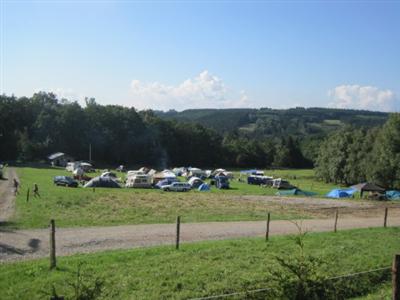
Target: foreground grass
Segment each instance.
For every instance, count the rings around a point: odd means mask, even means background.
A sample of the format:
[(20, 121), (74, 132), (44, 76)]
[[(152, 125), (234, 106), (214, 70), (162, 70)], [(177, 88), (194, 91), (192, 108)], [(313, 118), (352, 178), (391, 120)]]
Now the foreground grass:
[[(273, 195), (277, 190), (270, 188), (263, 188), (233, 180), (229, 190), (220, 190), (213, 188), (211, 192), (204, 192), (192, 191), (185, 193), (164, 192), (153, 189), (108, 189), (96, 188), (96, 190), (81, 188), (67, 188), (55, 186), (52, 181), (55, 175), (71, 175), (63, 169), (41, 168), (16, 168), (21, 182), (21, 189), (17, 199), (17, 213), (10, 226), (18, 228), (45, 228), (51, 218), (57, 220), (57, 226), (66, 227), (156, 223), (173, 223), (177, 215), (182, 215), (185, 222), (222, 221), (264, 220), (266, 209), (270, 210), (274, 219), (287, 219), (311, 217), (301, 212), (279, 206), (273, 206), (257, 199), (240, 199), (241, 195)], [(327, 192), (331, 186), (313, 180), (312, 170), (298, 170), (291, 173), (293, 183), (304, 187), (310, 190), (308, 184), (313, 191)], [(38, 183), (41, 198), (32, 198), (32, 190), (34, 183)], [(26, 195), (28, 187), (31, 191), (31, 196), (28, 203)], [(275, 171), (275, 177), (283, 176), (288, 174)]]
[[(58, 293), (67, 296), (72, 296), (72, 291), (68, 284), (72, 279), (79, 263), (83, 263), (83, 268), (93, 276), (101, 278), (105, 282), (104, 291), (104, 299), (182, 299), (262, 288), (270, 284), (267, 274), (278, 268), (274, 256), (282, 253), (293, 254), (295, 249), (292, 237), (272, 237), (269, 243), (259, 238), (183, 244), (181, 250), (177, 251), (167, 246), (123, 251), (112, 251), (94, 254), (79, 255), (58, 258), (58, 270), (48, 271), (48, 259), (0, 265), (0, 287), (2, 299), (43, 299), (43, 291), (50, 292), (51, 286), (55, 286)], [(320, 271), (330, 276), (343, 274), (389, 266), (393, 256), (400, 249), (400, 228), (388, 228), (386, 229), (370, 229), (343, 231), (336, 233), (317, 233), (306, 235), (305, 246), (307, 253), (317, 254), (328, 263)], [(381, 288), (368, 286), (369, 291)]]
[(367, 295), (355, 298), (352, 299), (355, 300), (392, 300), (392, 287), (391, 283), (385, 283), (387, 284), (382, 284), (377, 290)]

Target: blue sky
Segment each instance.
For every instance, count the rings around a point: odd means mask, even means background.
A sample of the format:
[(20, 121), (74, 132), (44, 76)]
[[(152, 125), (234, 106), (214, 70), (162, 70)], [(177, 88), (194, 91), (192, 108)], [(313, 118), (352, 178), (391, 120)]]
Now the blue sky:
[(312, 106), (354, 108), (365, 108), (373, 110), (398, 111), (400, 107), (400, 2), (296, 2), (244, 2), (225, 1), (221, 2), (203, 1), (178, 2), (90, 1), (3, 1), (1, 5), (1, 89), (1, 93), (30, 96), (38, 90), (52, 91), (63, 97), (80, 101), (86, 97), (95, 97), (99, 103), (132, 106), (139, 108), (176, 109), (211, 107), (267, 107), (280, 108), (298, 106)]

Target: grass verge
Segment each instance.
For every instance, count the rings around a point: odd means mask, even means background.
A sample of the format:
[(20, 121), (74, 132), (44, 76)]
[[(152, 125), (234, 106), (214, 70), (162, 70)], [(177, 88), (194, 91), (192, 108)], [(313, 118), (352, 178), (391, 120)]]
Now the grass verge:
[[(83, 263), (84, 268), (93, 276), (101, 278), (104, 282), (104, 299), (183, 299), (248, 290), (267, 287), (270, 282), (268, 274), (273, 270), (277, 270), (278, 266), (274, 257), (279, 254), (289, 255), (295, 251), (293, 237), (283, 236), (281, 237), (272, 237), (269, 243), (257, 238), (207, 242), (188, 244), (183, 244), (181, 250), (177, 251), (167, 246), (123, 251), (111, 251), (93, 254), (78, 255), (58, 258), (58, 270), (48, 271), (48, 260), (44, 259), (32, 261), (4, 264), (0, 265), (0, 289), (2, 293), (1, 299), (43, 299), (43, 291), (50, 291), (51, 287), (55, 286), (59, 294), (71, 297), (72, 293), (71, 289), (67, 284), (72, 278), (78, 264)], [(338, 275), (373, 269), (390, 265), (394, 254), (400, 250), (400, 228), (388, 228), (386, 229), (368, 229), (344, 231), (336, 233), (315, 233), (307, 235), (305, 239), (305, 248), (308, 253), (317, 255), (327, 262), (320, 271), (330, 276)], [(363, 284), (362, 292), (373, 292), (376, 287)]]

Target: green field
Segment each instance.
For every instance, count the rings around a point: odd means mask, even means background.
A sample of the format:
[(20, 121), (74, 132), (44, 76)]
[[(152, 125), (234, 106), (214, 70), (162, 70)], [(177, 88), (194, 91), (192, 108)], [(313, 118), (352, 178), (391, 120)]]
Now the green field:
[[(0, 264), (0, 287), (2, 299), (44, 299), (43, 291), (49, 292), (53, 284), (58, 293), (70, 297), (73, 290), (66, 284), (71, 281), (78, 264), (83, 262), (83, 271), (101, 279), (104, 283), (104, 299), (184, 299), (269, 287), (274, 281), (270, 271), (281, 271), (275, 259), (277, 254), (288, 258), (296, 254), (296, 249), (291, 236), (272, 237), (269, 243), (259, 238), (244, 239), (183, 244), (179, 252), (168, 246), (121, 251), (112, 251), (93, 254), (78, 255), (58, 258), (58, 270), (49, 271), (47, 259), (13, 263)], [(398, 252), (400, 247), (400, 228), (389, 228), (385, 229), (370, 229), (343, 231), (336, 233), (315, 233), (305, 236), (305, 249), (307, 254), (318, 255), (325, 263), (317, 269), (328, 277), (383, 267), (390, 266), (394, 254)], [(370, 293), (380, 293), (379, 289), (386, 290), (389, 275), (383, 279), (378, 276), (361, 279), (352, 278), (350, 284), (353, 296), (361, 296)], [(370, 282), (364, 280), (375, 280)]]
[[(192, 191), (185, 193), (164, 192), (156, 189), (116, 189), (98, 188), (94, 189), (56, 187), (52, 181), (55, 175), (71, 175), (63, 169), (41, 168), (17, 168), (21, 183), (20, 193), (17, 198), (16, 213), (14, 219), (10, 221), (9, 226), (16, 228), (43, 228), (47, 226), (50, 219), (55, 219), (60, 227), (92, 226), (130, 224), (159, 223), (173, 223), (177, 215), (181, 215), (184, 222), (259, 220), (265, 219), (266, 209), (271, 210), (273, 219), (311, 218), (310, 216), (286, 207), (268, 204), (256, 199), (242, 199), (241, 196), (248, 195), (272, 195), (276, 194), (276, 189), (261, 187), (240, 182), (236, 180), (231, 181), (231, 190), (219, 190), (214, 188), (209, 192)], [(303, 189), (315, 191), (322, 195), (334, 186), (313, 180), (313, 170), (297, 170), (295, 171), (269, 171), (265, 173), (289, 179), (292, 183)], [(39, 185), (41, 198), (33, 198), (31, 193), (30, 201), (26, 201), (27, 188), (31, 190), (35, 182)]]

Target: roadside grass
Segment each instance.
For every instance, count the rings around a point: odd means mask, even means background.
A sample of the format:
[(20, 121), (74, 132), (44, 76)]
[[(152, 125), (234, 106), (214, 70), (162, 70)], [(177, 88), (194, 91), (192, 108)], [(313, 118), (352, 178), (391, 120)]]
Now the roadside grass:
[[(72, 291), (67, 283), (72, 280), (78, 264), (83, 264), (83, 268), (94, 277), (104, 280), (104, 299), (186, 299), (269, 287), (271, 283), (271, 271), (280, 270), (275, 259), (276, 255), (290, 255), (296, 252), (292, 236), (275, 236), (267, 244), (262, 238), (254, 238), (184, 244), (178, 252), (171, 246), (166, 246), (119, 251), (110, 251), (93, 254), (83, 254), (58, 258), (58, 269), (50, 272), (48, 259), (0, 264), (0, 287), (2, 299), (44, 299), (43, 291), (49, 292), (54, 284), (58, 294), (72, 297)], [(305, 238), (305, 252), (320, 256), (327, 264), (321, 267), (321, 272), (329, 276), (335, 276), (383, 267), (390, 266), (394, 254), (398, 252), (400, 245), (400, 228), (389, 228), (385, 229), (366, 229), (343, 231), (335, 233), (310, 233)], [(364, 282), (360, 287), (365, 294), (380, 290), (381, 286), (372, 286)], [(358, 298), (362, 299), (376, 299), (374, 298)]]
[[(264, 220), (267, 208), (272, 214), (272, 219), (279, 219), (311, 218), (311, 216), (294, 208), (268, 203), (258, 199), (242, 199), (241, 196), (250, 195), (273, 195), (277, 189), (261, 187), (233, 180), (229, 190), (220, 190), (213, 188), (211, 192), (204, 192), (192, 191), (184, 193), (165, 192), (155, 189), (116, 189), (98, 188), (94, 189), (57, 187), (53, 183), (53, 177), (57, 175), (71, 175), (63, 169), (49, 168), (16, 168), (21, 182), (20, 194), (17, 196), (16, 215), (10, 223), (15, 228), (42, 228), (47, 227), (50, 219), (55, 219), (59, 227), (99, 226), (128, 224), (173, 223), (177, 215), (181, 215), (184, 222), (229, 221)], [(289, 174), (293, 183), (304, 187), (311, 186), (313, 191), (322, 192), (329, 190), (331, 186), (314, 181), (312, 170), (297, 170), (293, 171), (273, 171), (274, 176), (288, 178)], [(34, 198), (32, 191), (34, 183), (38, 184), (41, 198)], [(30, 187), (30, 198), (27, 202), (27, 191)]]
[(354, 298), (352, 299), (355, 300), (392, 300), (392, 287), (391, 283), (385, 283), (381, 285), (380, 286), (378, 289), (371, 293), (370, 294)]

